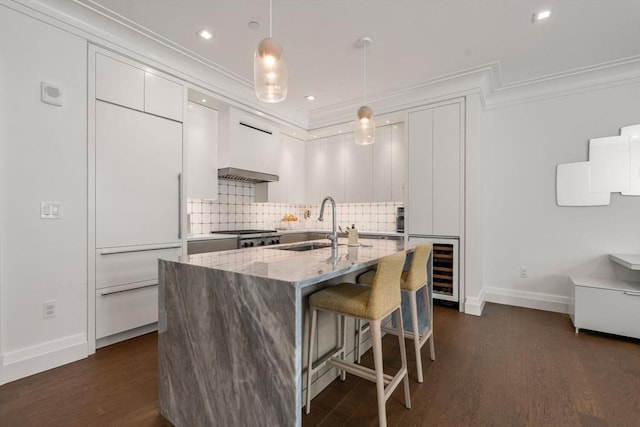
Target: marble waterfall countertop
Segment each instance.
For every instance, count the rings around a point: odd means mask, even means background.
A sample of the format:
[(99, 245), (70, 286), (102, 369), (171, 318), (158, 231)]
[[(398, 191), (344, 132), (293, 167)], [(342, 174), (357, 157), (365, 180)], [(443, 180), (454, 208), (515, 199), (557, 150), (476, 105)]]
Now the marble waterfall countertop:
[[(229, 234), (223, 234), (212, 232), (213, 233), (192, 234), (187, 236), (187, 241), (215, 240), (224, 239), (231, 239), (239, 237), (239, 235)], [(289, 230), (274, 230), (279, 235), (305, 233), (320, 233), (325, 234), (329, 232), (328, 230), (312, 229), (291, 229)], [(397, 232), (369, 231), (359, 231), (360, 235), (403, 238), (405, 234)]]
[[(301, 383), (304, 369), (303, 349), (307, 300), (309, 294), (373, 266), (384, 256), (412, 250), (414, 244), (401, 241), (378, 239), (360, 239), (362, 246), (348, 247), (346, 239), (340, 239), (337, 254), (329, 247), (302, 252), (282, 250), (287, 247), (300, 246), (308, 242), (189, 255), (175, 260), (159, 260), (159, 320), (158, 337), (159, 401), (160, 413), (175, 426), (242, 426), (265, 425), (298, 427), (302, 425), (302, 400), (307, 388)], [(312, 383), (312, 388), (323, 389), (323, 377)], [(326, 238), (315, 242), (327, 243)]]
[[(333, 256), (331, 247), (321, 248), (302, 252), (289, 250), (285, 248), (303, 245), (308, 242), (274, 245), (273, 246), (189, 255), (180, 258), (181, 263), (230, 272), (239, 273), (262, 278), (287, 282), (296, 287), (302, 287), (328, 280), (355, 271), (376, 265), (380, 258), (411, 248), (416, 244), (401, 241), (378, 239), (359, 239), (359, 246), (347, 246), (347, 238), (340, 238), (337, 254)], [(325, 243), (329, 241), (324, 239), (314, 241)]]

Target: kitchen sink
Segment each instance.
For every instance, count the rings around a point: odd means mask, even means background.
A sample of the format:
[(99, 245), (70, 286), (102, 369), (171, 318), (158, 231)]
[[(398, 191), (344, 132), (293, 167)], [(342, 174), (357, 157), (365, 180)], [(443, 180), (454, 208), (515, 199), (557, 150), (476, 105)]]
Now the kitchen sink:
[[(293, 251), (308, 251), (318, 249), (331, 247), (332, 244), (329, 242), (309, 242), (303, 243), (298, 244), (298, 243), (285, 246), (273, 247), (268, 249), (284, 250)], [(339, 244), (340, 247), (345, 244)]]

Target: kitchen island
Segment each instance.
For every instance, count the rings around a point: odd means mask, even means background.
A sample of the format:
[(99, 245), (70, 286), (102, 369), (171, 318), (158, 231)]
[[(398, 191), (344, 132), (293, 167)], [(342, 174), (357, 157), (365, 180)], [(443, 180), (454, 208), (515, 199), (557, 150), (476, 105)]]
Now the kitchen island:
[(350, 247), (341, 239), (336, 253), (329, 247), (304, 251), (294, 250), (310, 242), (193, 255), (174, 260), (159, 260), (159, 402), (161, 414), (176, 426), (255, 426), (259, 425), (300, 426), (302, 401), (303, 342), (307, 296), (318, 290), (375, 266), (380, 258), (402, 251), (410, 251), (414, 245), (400, 241), (380, 240), (361, 240), (359, 247)]

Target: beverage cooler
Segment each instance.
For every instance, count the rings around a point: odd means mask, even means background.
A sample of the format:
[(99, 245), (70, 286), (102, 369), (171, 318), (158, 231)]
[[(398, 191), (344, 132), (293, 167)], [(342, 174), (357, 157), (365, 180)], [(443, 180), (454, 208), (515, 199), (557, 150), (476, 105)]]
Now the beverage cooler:
[(414, 243), (429, 242), (433, 243), (433, 298), (436, 299), (459, 303), (459, 241), (455, 238), (436, 238), (418, 235), (409, 235), (409, 241)]

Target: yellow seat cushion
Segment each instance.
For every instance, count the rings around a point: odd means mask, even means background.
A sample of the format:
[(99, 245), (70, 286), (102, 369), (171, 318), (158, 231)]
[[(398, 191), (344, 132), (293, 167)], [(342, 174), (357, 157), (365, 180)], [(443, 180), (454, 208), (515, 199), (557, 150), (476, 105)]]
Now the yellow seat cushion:
[(352, 316), (370, 320), (380, 320), (400, 305), (401, 298), (400, 293), (400, 277), (406, 257), (406, 253), (402, 252), (397, 254), (386, 256), (380, 260), (372, 286), (366, 286), (348, 283), (344, 283), (324, 289), (310, 296), (309, 303), (312, 308), (328, 310)]
[(312, 308), (328, 310), (356, 317), (366, 318), (367, 314), (367, 304), (369, 300), (371, 292), (371, 286), (358, 285), (349, 283), (343, 283), (312, 294), (309, 299), (309, 303)]
[[(372, 285), (375, 277), (376, 270), (370, 270), (357, 277), (358, 284), (370, 286)], [(400, 282), (402, 290), (403, 288), (404, 290), (406, 278), (408, 273), (407, 271), (402, 271)]]

